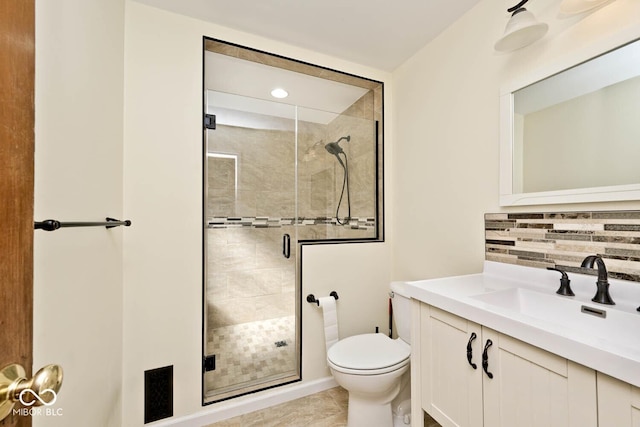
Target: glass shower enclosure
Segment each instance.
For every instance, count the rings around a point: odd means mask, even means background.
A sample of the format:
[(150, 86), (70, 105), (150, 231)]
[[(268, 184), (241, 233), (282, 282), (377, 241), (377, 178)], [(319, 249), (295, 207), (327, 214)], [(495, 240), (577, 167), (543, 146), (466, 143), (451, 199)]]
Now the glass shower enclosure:
[[(347, 106), (331, 111), (250, 96), (216, 81), (205, 72), (205, 114), (207, 114), (203, 155), (203, 226), (204, 301), (203, 350), (203, 403), (211, 403), (264, 389), (301, 380), (301, 296), (299, 244), (313, 242), (379, 238), (379, 129), (373, 113), (374, 90), (359, 88), (352, 90)], [(227, 57), (216, 63), (218, 53), (206, 52), (213, 60), (206, 59), (205, 66), (218, 70), (231, 60)]]

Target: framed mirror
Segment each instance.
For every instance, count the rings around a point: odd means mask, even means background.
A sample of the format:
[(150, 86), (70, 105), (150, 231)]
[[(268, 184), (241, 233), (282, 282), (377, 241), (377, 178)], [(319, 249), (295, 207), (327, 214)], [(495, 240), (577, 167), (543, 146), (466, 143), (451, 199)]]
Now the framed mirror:
[(500, 100), (501, 116), (501, 167), (500, 206), (633, 200), (640, 199), (640, 119), (640, 41), (634, 41), (562, 71), (524, 83), (509, 85), (503, 89)]

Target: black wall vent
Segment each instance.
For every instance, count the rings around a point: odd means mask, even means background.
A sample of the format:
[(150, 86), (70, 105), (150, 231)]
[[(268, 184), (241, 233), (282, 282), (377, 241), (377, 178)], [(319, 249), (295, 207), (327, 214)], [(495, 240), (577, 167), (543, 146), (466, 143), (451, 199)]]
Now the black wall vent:
[(151, 370), (145, 371), (145, 395), (144, 424), (173, 416), (173, 366), (168, 366)]

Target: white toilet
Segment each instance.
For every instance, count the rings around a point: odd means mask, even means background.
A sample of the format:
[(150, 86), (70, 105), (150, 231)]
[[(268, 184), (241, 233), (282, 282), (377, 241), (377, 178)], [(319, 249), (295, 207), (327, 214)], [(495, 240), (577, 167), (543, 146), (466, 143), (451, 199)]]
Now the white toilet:
[[(395, 424), (392, 409), (392, 402), (399, 394), (403, 385), (408, 382), (411, 347), (410, 346), (410, 331), (411, 315), (410, 300), (403, 288), (403, 282), (393, 282), (391, 286), (393, 310), (393, 314), (399, 338), (393, 339), (382, 333), (363, 334), (349, 337), (339, 341), (329, 348), (327, 355), (328, 363), (333, 376), (337, 383), (348, 391), (348, 427), (391, 427)], [(406, 412), (407, 402), (403, 402), (402, 412)]]

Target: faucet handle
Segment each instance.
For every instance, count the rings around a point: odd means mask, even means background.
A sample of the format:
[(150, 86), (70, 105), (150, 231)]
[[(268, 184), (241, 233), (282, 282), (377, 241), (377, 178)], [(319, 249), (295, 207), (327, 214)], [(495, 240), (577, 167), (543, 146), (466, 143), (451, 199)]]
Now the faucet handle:
[(593, 268), (594, 264), (596, 265), (598, 273), (598, 278), (596, 283), (597, 291), (595, 295), (592, 299), (592, 301), (603, 304), (612, 305), (616, 305), (609, 293), (609, 287), (607, 271), (604, 261), (600, 255), (590, 255), (584, 259), (581, 265), (582, 268)]
[(565, 296), (573, 296), (575, 295), (572, 290), (570, 286), (570, 280), (567, 275), (566, 271), (553, 267), (547, 267), (547, 270), (551, 270), (556, 271), (561, 273), (562, 275), (560, 279), (560, 286), (556, 292), (557, 294)]

